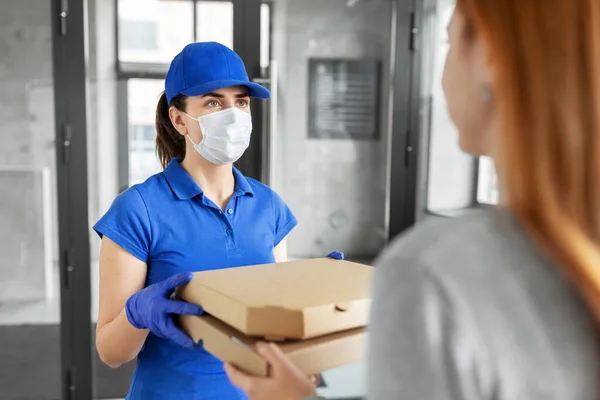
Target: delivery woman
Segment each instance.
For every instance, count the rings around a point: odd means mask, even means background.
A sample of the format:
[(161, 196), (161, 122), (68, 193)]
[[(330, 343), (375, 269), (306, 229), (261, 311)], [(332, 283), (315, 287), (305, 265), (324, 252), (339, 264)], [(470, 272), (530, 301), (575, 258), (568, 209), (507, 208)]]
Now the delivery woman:
[(282, 199), (267, 186), (243, 176), (232, 164), (240, 158), (249, 145), (252, 128), (250, 97), (265, 99), (270, 95), (267, 89), (249, 81), (241, 57), (225, 46), (213, 42), (189, 44), (172, 62), (165, 81), (165, 92), (161, 95), (156, 112), (157, 152), (164, 171), (129, 189), (117, 197), (109, 210), (93, 227), (102, 239), (100, 258), (100, 297), (96, 344), (101, 359), (110, 366), (117, 367), (137, 357), (137, 365), (127, 399), (135, 400), (210, 400), (243, 400), (247, 396), (229, 382), (221, 362), (198, 346), (174, 324), (173, 314), (202, 314), (199, 306), (173, 300), (170, 296), (176, 287), (188, 282), (195, 271), (286, 261), (286, 236), (297, 225), (297, 220)]

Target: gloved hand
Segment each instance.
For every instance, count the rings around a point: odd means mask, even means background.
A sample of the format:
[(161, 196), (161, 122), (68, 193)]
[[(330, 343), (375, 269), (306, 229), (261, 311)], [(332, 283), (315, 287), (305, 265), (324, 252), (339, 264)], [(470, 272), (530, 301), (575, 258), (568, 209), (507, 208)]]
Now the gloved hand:
[(335, 251), (331, 253), (326, 257), (329, 258), (337, 260), (344, 260), (344, 253), (339, 251)]
[(149, 286), (134, 294), (128, 300), (125, 307), (127, 317), (132, 326), (138, 329), (147, 329), (155, 335), (162, 338), (169, 339), (182, 346), (191, 349), (197, 348), (193, 340), (177, 327), (172, 315), (203, 315), (203, 310), (200, 306), (182, 301), (171, 299), (174, 290), (179, 286), (189, 283), (193, 277), (193, 273), (181, 273), (163, 281)]

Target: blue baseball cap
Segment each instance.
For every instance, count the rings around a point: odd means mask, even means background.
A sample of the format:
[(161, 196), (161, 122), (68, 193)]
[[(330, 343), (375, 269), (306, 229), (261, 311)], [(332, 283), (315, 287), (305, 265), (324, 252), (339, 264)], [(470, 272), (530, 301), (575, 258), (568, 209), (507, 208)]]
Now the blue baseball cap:
[(180, 94), (187, 96), (199, 96), (228, 87), (242, 85), (248, 88), (251, 97), (266, 99), (270, 97), (270, 92), (264, 87), (249, 80), (243, 61), (240, 56), (226, 46), (215, 42), (200, 42), (187, 45), (172, 61), (165, 81), (165, 91), (169, 104), (173, 98)]

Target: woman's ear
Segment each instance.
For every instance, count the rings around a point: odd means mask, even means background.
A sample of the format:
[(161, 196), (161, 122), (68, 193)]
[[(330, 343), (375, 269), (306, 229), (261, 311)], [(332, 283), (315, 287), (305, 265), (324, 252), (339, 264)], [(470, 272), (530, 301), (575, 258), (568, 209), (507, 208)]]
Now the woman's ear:
[(481, 92), (483, 100), (487, 102), (493, 100), (496, 84), (495, 64), (490, 52), (490, 50), (487, 44), (480, 35), (476, 39), (475, 51), (476, 65), (476, 71), (481, 83)]
[(188, 134), (188, 130), (184, 120), (184, 114), (174, 106), (169, 107), (169, 116), (172, 123), (175, 128), (180, 134), (184, 136)]

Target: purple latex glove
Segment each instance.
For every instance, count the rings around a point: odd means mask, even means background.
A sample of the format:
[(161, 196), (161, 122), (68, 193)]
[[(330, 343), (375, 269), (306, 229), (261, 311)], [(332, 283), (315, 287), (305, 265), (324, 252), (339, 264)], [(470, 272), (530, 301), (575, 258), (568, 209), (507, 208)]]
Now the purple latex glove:
[(162, 338), (169, 339), (182, 346), (191, 349), (198, 348), (194, 341), (176, 326), (173, 315), (203, 315), (203, 309), (197, 305), (173, 299), (171, 297), (177, 287), (189, 283), (193, 277), (193, 273), (181, 273), (163, 281), (149, 286), (131, 296), (126, 303), (126, 314), (131, 325), (138, 329), (147, 329), (155, 335)]
[(329, 258), (337, 260), (344, 260), (344, 253), (339, 251), (335, 251), (331, 253), (326, 257)]

